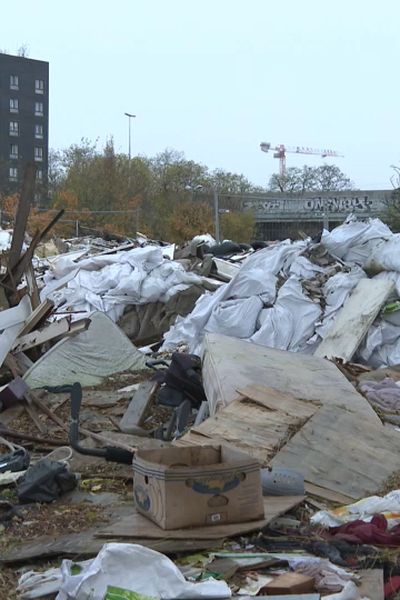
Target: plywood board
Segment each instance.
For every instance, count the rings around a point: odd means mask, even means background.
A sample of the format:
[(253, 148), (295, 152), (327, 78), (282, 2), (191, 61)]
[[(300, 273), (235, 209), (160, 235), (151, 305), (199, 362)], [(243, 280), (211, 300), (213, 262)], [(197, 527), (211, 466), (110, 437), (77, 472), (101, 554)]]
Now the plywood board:
[(278, 466), (301, 469), (306, 482), (343, 494), (351, 498), (356, 499), (376, 493), (386, 479), (399, 468), (398, 458), (400, 451), (400, 435), (395, 430), (371, 423), (344, 411), (338, 411), (329, 407), (323, 407), (304, 425), (276, 455), (271, 464)]
[[(214, 407), (219, 409), (214, 416), (193, 429), (176, 443), (185, 445), (227, 442), (246, 451), (263, 463), (268, 462), (278, 467), (292, 468), (301, 472), (305, 478), (306, 485), (314, 486), (320, 497), (347, 501), (375, 493), (386, 479), (398, 469), (398, 456), (400, 449), (400, 434), (384, 426), (365, 398), (361, 396), (334, 364), (324, 359), (262, 347), (216, 334), (206, 334), (203, 369), (203, 378), (208, 399)], [(251, 402), (246, 405), (237, 390), (252, 397)], [(264, 384), (269, 386), (267, 390), (260, 388)]]
[(132, 508), (132, 514), (116, 521), (97, 533), (97, 537), (107, 538), (114, 537), (131, 539), (142, 538), (157, 538), (181, 540), (219, 539), (227, 537), (234, 536), (261, 529), (275, 519), (298, 505), (304, 500), (304, 496), (294, 496), (270, 497), (264, 496), (265, 519), (261, 520), (242, 523), (197, 527), (182, 529), (164, 530)]
[(359, 418), (381, 423), (379, 418), (364, 397), (360, 395), (334, 364), (324, 359), (308, 355), (269, 348), (219, 334), (207, 333), (204, 340), (203, 369), (203, 379), (206, 396), (210, 404), (211, 414), (239, 397), (238, 389), (243, 389), (250, 385), (264, 385), (302, 400), (320, 402), (324, 405), (332, 405), (357, 414)]
[(179, 441), (177, 445), (186, 445), (187, 440), (191, 444), (193, 434), (199, 434), (210, 440), (224, 444), (228, 443), (258, 459), (262, 465), (266, 465), (284, 443), (290, 438), (294, 431), (300, 428), (318, 409), (318, 404), (299, 400), (289, 394), (285, 394), (272, 389), (261, 386), (249, 386), (241, 391), (243, 397), (231, 403), (216, 414), (199, 425), (192, 428), (190, 432)]
[(314, 356), (341, 359), (345, 362), (349, 362), (367, 333), (378, 313), (394, 289), (394, 282), (383, 279), (371, 279), (365, 278), (360, 280), (350, 296), (338, 314), (330, 330), (315, 352)]

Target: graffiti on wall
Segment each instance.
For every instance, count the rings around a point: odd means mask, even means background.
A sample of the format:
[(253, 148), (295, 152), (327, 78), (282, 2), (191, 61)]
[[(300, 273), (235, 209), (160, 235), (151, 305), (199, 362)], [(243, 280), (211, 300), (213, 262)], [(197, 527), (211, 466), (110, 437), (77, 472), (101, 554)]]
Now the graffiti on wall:
[(354, 212), (369, 213), (375, 210), (376, 211), (382, 208), (382, 198), (371, 198), (369, 195), (360, 195), (358, 196), (348, 196), (344, 195), (330, 196), (319, 196), (300, 198), (279, 198), (246, 200), (244, 203), (244, 209), (252, 210), (258, 213), (295, 213), (306, 212), (314, 214), (317, 213), (349, 213)]
[(373, 203), (367, 196), (353, 197), (317, 197), (303, 200), (302, 210), (322, 212), (326, 211), (331, 212), (344, 212), (359, 211), (368, 212)]

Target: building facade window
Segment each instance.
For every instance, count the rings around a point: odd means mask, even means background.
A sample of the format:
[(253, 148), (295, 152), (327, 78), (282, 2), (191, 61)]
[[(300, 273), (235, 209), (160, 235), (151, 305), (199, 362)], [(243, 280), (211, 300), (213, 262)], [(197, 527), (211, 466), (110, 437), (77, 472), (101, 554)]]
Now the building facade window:
[(10, 144), (10, 159), (18, 159), (18, 144)]
[(19, 135), (19, 123), (16, 121), (10, 121), (9, 126), (9, 135), (14, 137)]
[(35, 82), (35, 93), (40, 94), (44, 94), (44, 80), (40, 79), (36, 79)]
[(10, 104), (10, 112), (13, 113), (18, 113), (19, 111), (19, 100), (14, 98), (11, 98), (9, 102)]
[(10, 89), (14, 90), (18, 90), (19, 88), (19, 77), (16, 75), (10, 75)]
[(43, 116), (44, 112), (43, 111), (43, 102), (35, 102), (35, 116)]
[(37, 161), (43, 161), (43, 148), (41, 147), (35, 147), (34, 150), (34, 159)]
[(40, 124), (36, 124), (35, 127), (35, 138), (38, 139), (43, 139), (43, 125)]
[(18, 177), (18, 168), (16, 167), (10, 167), (9, 170), (9, 180), (12, 181), (17, 181)]
[(42, 169), (38, 169), (36, 172), (36, 180), (39, 181), (43, 181), (43, 171)]

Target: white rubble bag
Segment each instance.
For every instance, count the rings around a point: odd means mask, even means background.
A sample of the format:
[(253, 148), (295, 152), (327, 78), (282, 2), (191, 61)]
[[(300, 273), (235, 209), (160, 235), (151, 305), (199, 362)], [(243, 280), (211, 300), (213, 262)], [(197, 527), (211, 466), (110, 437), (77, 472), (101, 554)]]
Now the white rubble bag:
[(308, 339), (314, 334), (316, 322), (321, 314), (320, 304), (305, 296), (300, 282), (296, 275), (292, 275), (280, 289), (274, 306), (263, 310), (260, 317), (261, 326), (250, 339), (254, 343), (283, 350), (298, 351), (304, 350)]
[(252, 297), (240, 299), (233, 299), (220, 302), (213, 310), (207, 323), (204, 329), (208, 332), (217, 332), (222, 334), (239, 338), (249, 338), (254, 332), (259, 314), (263, 306), (263, 302), (260, 296), (252, 296)]

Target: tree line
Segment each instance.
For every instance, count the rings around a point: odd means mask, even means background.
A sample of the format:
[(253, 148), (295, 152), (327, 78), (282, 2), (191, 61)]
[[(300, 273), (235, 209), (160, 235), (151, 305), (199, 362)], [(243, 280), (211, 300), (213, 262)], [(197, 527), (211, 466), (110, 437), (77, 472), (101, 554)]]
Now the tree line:
[[(66, 212), (63, 222), (58, 225), (58, 234), (72, 236), (78, 222), (82, 233), (95, 229), (132, 237), (138, 230), (154, 239), (162, 239), (180, 243), (200, 233), (214, 233), (214, 192), (218, 193), (219, 201), (221, 237), (247, 243), (253, 238), (255, 222), (253, 214), (241, 210), (243, 197), (250, 194), (281, 191), (296, 195), (311, 191), (330, 191), (351, 188), (351, 182), (336, 166), (327, 164), (314, 168), (308, 167), (288, 169), (285, 178), (274, 174), (265, 188), (252, 184), (244, 175), (217, 169), (211, 170), (206, 166), (188, 159), (181, 153), (169, 148), (153, 157), (135, 156), (130, 161), (126, 154), (116, 152), (111, 138), (101, 150), (96, 143), (84, 139), (64, 150), (50, 152), (48, 186), (42, 205), (34, 210), (31, 219), (31, 228), (44, 220), (49, 210), (64, 208)], [(2, 210), (11, 214), (15, 198), (2, 194)]]

